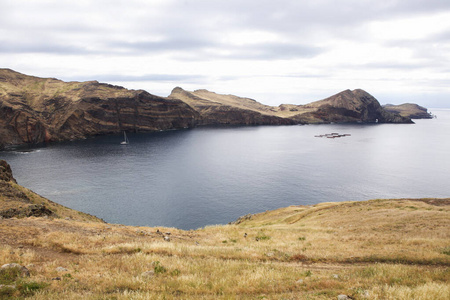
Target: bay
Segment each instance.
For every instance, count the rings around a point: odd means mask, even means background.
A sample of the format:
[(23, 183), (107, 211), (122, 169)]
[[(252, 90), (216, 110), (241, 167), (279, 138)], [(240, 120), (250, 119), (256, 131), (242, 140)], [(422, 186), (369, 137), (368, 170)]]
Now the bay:
[[(106, 136), (71, 142), (55, 143), (28, 151), (0, 151), (0, 157), (10, 163), (18, 183), (55, 202), (102, 218), (108, 222), (128, 225), (177, 227), (183, 229), (195, 229), (208, 225), (228, 223), (243, 215), (293, 205), (309, 205), (321, 202), (342, 201), (354, 201), (383, 198), (450, 197), (450, 110), (433, 110), (438, 119), (415, 120), (415, 124), (348, 124), (206, 128), (141, 134), (128, 134), (130, 145), (120, 145), (123, 136)], [(334, 132), (351, 135), (338, 138), (314, 137)]]

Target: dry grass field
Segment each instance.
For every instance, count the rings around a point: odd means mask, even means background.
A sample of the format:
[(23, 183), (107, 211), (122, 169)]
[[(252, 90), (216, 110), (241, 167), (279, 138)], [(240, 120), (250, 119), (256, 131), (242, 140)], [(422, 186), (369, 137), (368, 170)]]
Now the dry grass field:
[(0, 224), (0, 264), (17, 263), (28, 268), (32, 276), (23, 278), (16, 272), (0, 273), (0, 299), (278, 299), (338, 299), (339, 294), (353, 299), (450, 299), (450, 199), (401, 199), (335, 203), (323, 203), (312, 206), (293, 206), (246, 217), (231, 225), (205, 227), (194, 231), (184, 231), (172, 228), (153, 228), (126, 226), (69, 218), (37, 217), (1, 219)]

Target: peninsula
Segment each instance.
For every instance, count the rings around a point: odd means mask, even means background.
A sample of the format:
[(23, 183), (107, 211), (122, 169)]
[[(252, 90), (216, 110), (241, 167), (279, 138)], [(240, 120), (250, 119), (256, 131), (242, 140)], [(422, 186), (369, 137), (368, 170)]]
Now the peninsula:
[(262, 104), (252, 99), (228, 95), (221, 95), (206, 90), (186, 91), (177, 86), (168, 97), (159, 97), (142, 90), (131, 90), (95, 81), (81, 82), (66, 82), (52, 78), (41, 78), (22, 74), (9, 69), (0, 69), (0, 149), (11, 145), (36, 144), (54, 141), (81, 139), (91, 136), (120, 133), (124, 131), (131, 132), (156, 131), (214, 125), (281, 125), (334, 123), (412, 123), (411, 118), (385, 110), (374, 97), (362, 90), (346, 90), (328, 98), (303, 105), (282, 104), (276, 107)]

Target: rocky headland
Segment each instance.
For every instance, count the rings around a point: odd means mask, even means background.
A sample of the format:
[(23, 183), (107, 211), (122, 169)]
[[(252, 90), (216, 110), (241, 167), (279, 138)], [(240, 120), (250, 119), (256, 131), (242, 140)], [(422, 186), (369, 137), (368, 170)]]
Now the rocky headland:
[(433, 116), (430, 112), (429, 113), (427, 108), (411, 103), (403, 103), (405, 104), (397, 105), (387, 104), (382, 107), (387, 111), (391, 113), (398, 114), (404, 117), (414, 119), (429, 119), (433, 118)]
[[(202, 119), (202, 124), (208, 124), (211, 122), (223, 122), (226, 117), (232, 115), (236, 115), (237, 111), (244, 112), (258, 117), (257, 119), (273, 120), (273, 123), (281, 122), (282, 118), (287, 123), (301, 124), (340, 123), (412, 123), (411, 119), (397, 114), (386, 111), (374, 97), (368, 93), (360, 89), (354, 90), (346, 90), (328, 98), (303, 105), (284, 104), (277, 106), (270, 106), (262, 104), (252, 99), (239, 97), (232, 95), (223, 95), (205, 90), (197, 90), (192, 92), (186, 91), (179, 87), (176, 87), (169, 96), (170, 99), (180, 99), (196, 110), (200, 115)], [(224, 123), (228, 122), (227, 118)]]
[(229, 95), (221, 95), (206, 90), (186, 91), (177, 86), (168, 97), (159, 97), (142, 90), (131, 90), (116, 86), (95, 81), (81, 82), (66, 82), (52, 78), (41, 78), (22, 74), (9, 69), (0, 69), (0, 149), (11, 145), (36, 144), (55, 141), (81, 139), (96, 135), (115, 134), (125, 131), (129, 132), (156, 131), (214, 125), (281, 125), (334, 123), (412, 123), (412, 119), (384, 109), (374, 97), (362, 90), (347, 90), (322, 100), (303, 105), (283, 104), (279, 106), (267, 106), (252, 99)]
[(26, 75), (7, 69), (0, 69), (0, 145), (31, 144), (85, 138), (89, 136), (117, 133), (124, 131), (153, 131), (185, 128), (195, 126), (199, 114), (181, 100), (158, 97), (142, 90), (130, 90), (120, 87), (94, 81), (84, 82), (65, 82), (51, 78), (40, 78)]

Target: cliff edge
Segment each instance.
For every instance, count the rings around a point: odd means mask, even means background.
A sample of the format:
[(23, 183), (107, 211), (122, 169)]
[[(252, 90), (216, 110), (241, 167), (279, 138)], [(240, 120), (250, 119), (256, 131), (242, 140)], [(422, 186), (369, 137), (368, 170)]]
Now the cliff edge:
[(5, 160), (0, 160), (0, 219), (32, 217), (40, 217), (63, 218), (72, 220), (85, 221), (103, 222), (102, 220), (94, 216), (76, 211), (60, 205), (40, 196), (29, 190), (17, 184), (16, 180), (14, 179), (10, 165)]
[(401, 116), (413, 119), (429, 119), (434, 118), (432, 114), (428, 112), (427, 108), (411, 103), (403, 103), (405, 104), (397, 105), (387, 104), (383, 106), (384, 109), (389, 112), (401, 115)]
[(180, 100), (159, 97), (142, 90), (129, 90), (122, 87), (92, 81), (84, 82), (66, 82), (52, 78), (42, 78), (26, 75), (7, 69), (0, 69), (0, 146), (22, 144), (35, 144), (44, 142), (76, 139), (80, 139), (95, 135), (119, 133), (123, 131), (149, 131), (175, 129), (193, 127), (199, 114)]

